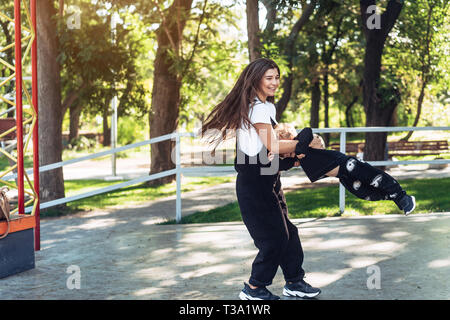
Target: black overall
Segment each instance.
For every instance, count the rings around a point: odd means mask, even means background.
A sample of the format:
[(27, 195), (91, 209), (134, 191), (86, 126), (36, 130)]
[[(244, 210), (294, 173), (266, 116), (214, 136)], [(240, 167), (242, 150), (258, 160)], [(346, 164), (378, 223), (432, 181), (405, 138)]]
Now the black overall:
[(267, 158), (268, 150), (263, 146), (259, 154), (253, 157), (248, 156), (236, 146), (235, 168), (237, 172), (236, 189), (237, 197), (243, 221), (259, 251), (253, 262), (249, 284), (260, 287), (270, 285), (280, 265), (286, 282), (297, 282), (304, 278), (304, 270), (302, 269), (303, 253), (297, 227), (288, 220), (288, 210), (284, 194), (281, 185), (279, 170), (287, 170), (293, 166), (295, 158), (279, 159), (279, 168), (271, 174), (267, 174), (263, 171), (272, 165)]

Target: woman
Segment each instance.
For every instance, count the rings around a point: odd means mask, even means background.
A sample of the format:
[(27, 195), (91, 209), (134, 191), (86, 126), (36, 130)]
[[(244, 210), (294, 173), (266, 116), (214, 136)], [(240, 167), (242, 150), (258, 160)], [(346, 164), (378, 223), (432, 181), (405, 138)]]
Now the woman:
[[(283, 272), (286, 283), (282, 293), (287, 296), (314, 297), (320, 293), (320, 289), (312, 287), (304, 281), (303, 258), (303, 252), (297, 229), (288, 219), (288, 210), (281, 186), (279, 170), (286, 170), (299, 164), (298, 160), (312, 142), (311, 138), (300, 135), (294, 140), (277, 140), (273, 128), (277, 123), (275, 116), (274, 96), (280, 82), (280, 71), (275, 62), (269, 59), (261, 58), (250, 63), (243, 71), (230, 93), (212, 111), (203, 125), (201, 133), (205, 136), (212, 136), (210, 143), (216, 142), (216, 146), (232, 133), (236, 133), (236, 149), (235, 168), (238, 173), (236, 183), (236, 192), (243, 221), (259, 251), (253, 262), (251, 274), (248, 284), (244, 282), (244, 288), (239, 295), (240, 299), (263, 300), (275, 300), (280, 298), (265, 288), (271, 284), (279, 265)], [(290, 154), (297, 157), (278, 158), (282, 155)], [(268, 158), (269, 151), (275, 155), (272, 160)]]

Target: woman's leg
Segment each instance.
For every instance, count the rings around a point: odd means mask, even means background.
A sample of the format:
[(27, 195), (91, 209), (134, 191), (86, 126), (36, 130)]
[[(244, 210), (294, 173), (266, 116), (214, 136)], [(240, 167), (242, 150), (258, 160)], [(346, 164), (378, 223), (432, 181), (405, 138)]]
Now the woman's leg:
[(277, 194), (282, 211), (287, 235), (288, 235), (288, 241), (286, 247), (283, 251), (280, 262), (280, 266), (283, 272), (286, 282), (297, 282), (303, 279), (305, 273), (302, 267), (304, 256), (299, 236), (297, 227), (291, 223), (288, 217), (288, 209), (279, 176), (274, 189)]
[(293, 282), (297, 282), (303, 279), (305, 273), (302, 267), (304, 255), (300, 239), (298, 234), (298, 230), (296, 226), (292, 224), (292, 222), (287, 219), (287, 225), (289, 232), (289, 240), (286, 248), (280, 262), (280, 266), (282, 270), (286, 283)]
[(318, 288), (314, 288), (303, 280), (305, 272), (302, 267), (304, 256), (302, 247), (299, 236), (297, 227), (291, 223), (291, 222), (288, 218), (288, 210), (286, 202), (279, 178), (275, 187), (275, 192), (277, 192), (281, 209), (282, 208), (286, 229), (288, 236), (288, 242), (281, 255), (280, 264), (286, 283), (283, 289), (283, 295), (287, 296), (304, 297), (308, 297), (312, 298), (317, 296), (322, 291)]
[(259, 251), (252, 264), (252, 269), (249, 284), (259, 287), (270, 285), (277, 271), (281, 257), (288, 243), (288, 236), (286, 229), (282, 211), (278, 202), (278, 198), (273, 189), (273, 181), (269, 188), (265, 180), (259, 181), (260, 180), (250, 181), (244, 177), (238, 175), (236, 182), (236, 191), (243, 221), (247, 228), (255, 244)]

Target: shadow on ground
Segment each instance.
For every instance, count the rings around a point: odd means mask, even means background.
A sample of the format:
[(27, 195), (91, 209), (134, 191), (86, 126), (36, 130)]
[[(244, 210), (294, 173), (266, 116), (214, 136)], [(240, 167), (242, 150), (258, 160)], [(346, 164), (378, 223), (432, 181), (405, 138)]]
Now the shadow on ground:
[[(46, 220), (41, 224), (42, 250), (36, 253), (36, 269), (0, 280), (0, 299), (236, 299), (244, 281), (248, 279), (251, 263), (256, 253), (253, 243), (242, 223), (232, 223), (185, 225), (155, 225), (152, 216), (130, 210), (93, 213), (88, 215)], [(409, 216), (381, 216), (293, 220), (298, 226), (305, 254), (306, 281), (321, 288), (323, 292), (319, 299), (450, 299), (450, 213)], [(81, 289), (68, 289), (67, 282), (71, 275), (66, 271), (71, 264), (80, 267)], [(369, 290), (366, 282), (371, 275), (367, 268), (374, 265), (380, 268), (380, 288)], [(280, 295), (284, 283), (280, 269), (270, 289)]]

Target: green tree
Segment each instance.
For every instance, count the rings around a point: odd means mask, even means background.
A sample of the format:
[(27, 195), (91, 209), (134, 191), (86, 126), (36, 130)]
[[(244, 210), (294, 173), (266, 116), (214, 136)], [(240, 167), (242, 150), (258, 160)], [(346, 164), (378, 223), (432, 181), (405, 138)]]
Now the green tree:
[[(189, 101), (183, 95), (183, 84), (192, 82), (202, 65), (196, 58), (202, 50), (207, 50), (208, 44), (208, 36), (215, 31), (210, 25), (228, 14), (227, 6), (222, 5), (220, 1), (214, 0), (193, 1), (189, 0), (177, 0), (165, 2), (143, 1), (138, 2), (123, 0), (121, 2), (134, 6), (144, 22), (149, 28), (149, 36), (153, 38), (156, 34), (156, 52), (153, 64), (153, 72), (151, 100), (151, 108), (149, 113), (150, 137), (153, 138), (174, 132), (178, 127), (180, 119), (180, 112), (184, 102)], [(151, 174), (172, 169), (175, 165), (171, 158), (175, 142), (170, 140), (151, 145)], [(175, 176), (171, 176), (149, 182), (150, 185), (171, 182)]]
[[(406, 3), (401, 16), (395, 30), (399, 36), (390, 40), (391, 44), (387, 52), (386, 64), (396, 65), (404, 83), (403, 90), (405, 96), (410, 96), (414, 97), (416, 113), (411, 126), (417, 126), (419, 122), (427, 89), (432, 84), (435, 88), (444, 78), (446, 73), (444, 48), (446, 41), (440, 35), (444, 32), (446, 24), (445, 21), (449, 14), (449, 0), (421, 0)], [(408, 140), (414, 132), (410, 130), (402, 140)], [(412, 92), (411, 88), (418, 88), (418, 95)], [(408, 103), (403, 100), (403, 104)]]
[[(39, 130), (39, 162), (40, 166), (54, 163), (62, 161), (62, 118), (61, 95), (61, 66), (58, 60), (59, 50), (59, 45), (57, 33), (57, 11), (53, 0), (41, 0), (37, 2), (37, 28), (38, 84)], [(64, 197), (64, 181), (62, 168), (58, 168), (53, 170), (40, 173), (40, 200), (44, 202)], [(61, 209), (66, 205), (60, 205)]]
[(277, 120), (280, 119), (282, 114), (287, 107), (287, 106), (292, 94), (292, 87), (294, 80), (294, 73), (293, 71), (296, 60), (298, 56), (297, 47), (297, 40), (300, 32), (308, 22), (316, 7), (317, 1), (313, 0), (308, 3), (305, 1), (300, 1), (301, 7), (301, 14), (292, 26), (289, 32), (282, 42), (280, 49), (282, 55), (287, 63), (288, 74), (284, 78), (282, 86), (282, 95), (277, 104)]
[[(60, 59), (63, 66), (63, 80), (65, 97), (63, 103), (63, 112), (70, 111), (70, 129), (69, 140), (76, 138), (79, 126), (79, 121), (81, 113), (92, 116), (101, 115), (103, 119), (103, 145), (110, 145), (110, 127), (108, 123), (111, 113), (110, 103), (113, 96), (118, 96), (119, 100), (118, 110), (119, 116), (130, 114), (131, 110), (135, 110), (142, 115), (148, 110), (145, 99), (146, 92), (143, 82), (143, 74), (139, 71), (138, 61), (144, 47), (140, 34), (142, 28), (137, 17), (130, 13), (128, 8), (115, 5), (107, 6), (101, 3), (94, 4), (89, 1), (79, 1), (77, 4), (83, 13), (80, 28), (71, 28), (66, 24), (67, 14), (61, 18), (59, 38), (62, 49)], [(113, 17), (117, 20), (114, 34), (110, 23)]]
[[(375, 11), (377, 8), (377, 1), (373, 0), (360, 0), (361, 18), (361, 24), (366, 42), (364, 61), (363, 86), (363, 103), (366, 116), (366, 127), (379, 126), (388, 126), (391, 122), (392, 115), (400, 100), (400, 92), (397, 84), (398, 80), (394, 70), (389, 68), (384, 69), (384, 73), (382, 75), (382, 60), (383, 52), (387, 38), (397, 20), (403, 6), (403, 1), (397, 0), (389, 0), (383, 13), (380, 15)], [(370, 132), (366, 134), (364, 154), (366, 160), (384, 160), (387, 132), (377, 133)]]

